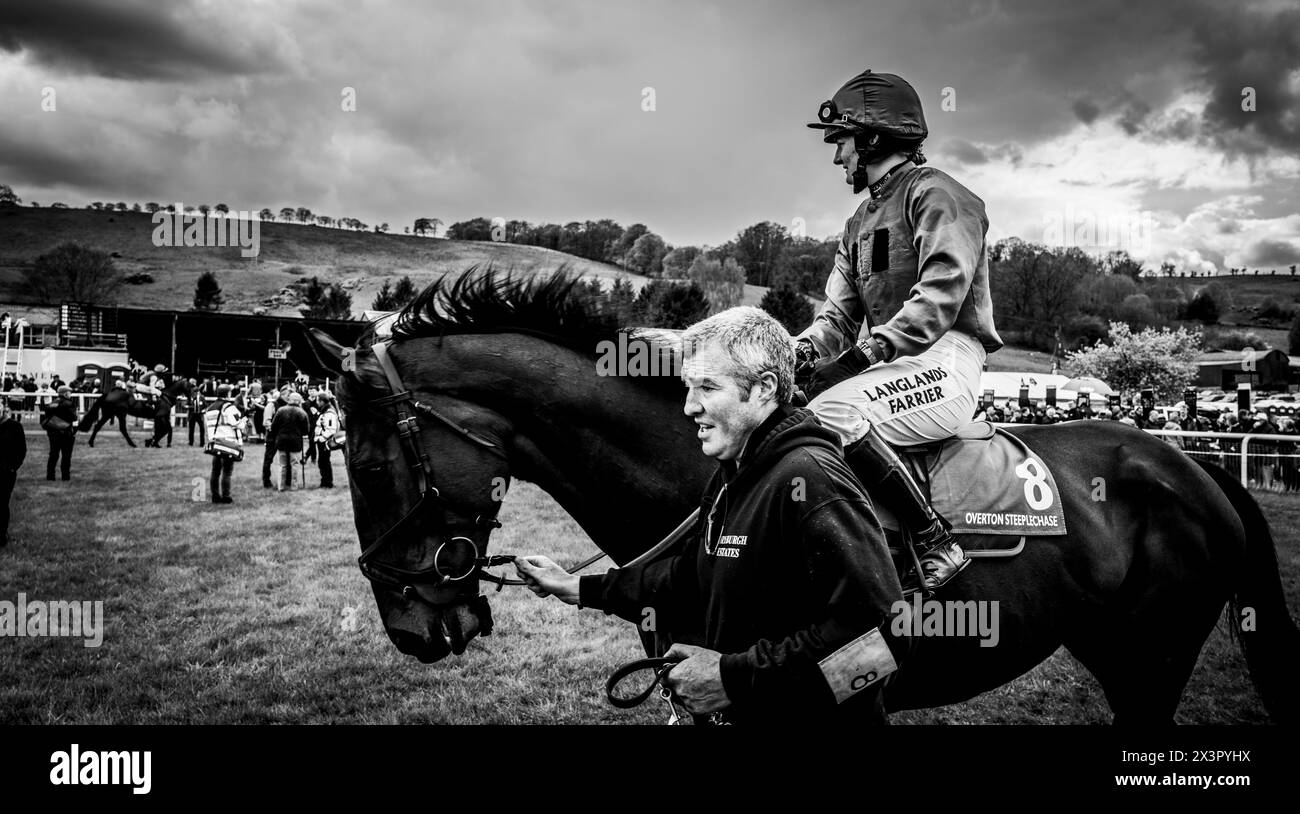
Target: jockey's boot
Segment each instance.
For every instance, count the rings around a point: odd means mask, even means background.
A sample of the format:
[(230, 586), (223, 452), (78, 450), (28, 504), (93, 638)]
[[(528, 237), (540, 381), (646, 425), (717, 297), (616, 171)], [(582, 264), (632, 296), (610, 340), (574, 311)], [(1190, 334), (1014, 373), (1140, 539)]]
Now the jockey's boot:
[(922, 569), (919, 586), (911, 578), (902, 585), (905, 591), (919, 587), (927, 593), (940, 588), (968, 565), (969, 561), (949, 531), (951, 525), (936, 513), (903, 462), (872, 425), (865, 436), (845, 450), (845, 457), (854, 471), (864, 478), (864, 485), (872, 496), (884, 500), (908, 529)]

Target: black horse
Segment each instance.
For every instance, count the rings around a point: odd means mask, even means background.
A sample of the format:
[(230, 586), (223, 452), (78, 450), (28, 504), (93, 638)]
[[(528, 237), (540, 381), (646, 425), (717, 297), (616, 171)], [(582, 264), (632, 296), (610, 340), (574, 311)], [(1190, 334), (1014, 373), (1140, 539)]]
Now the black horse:
[[(168, 435), (171, 407), (181, 395), (193, 399), (194, 393), (187, 379), (179, 376), (162, 391), (162, 395), (155, 401), (139, 399), (130, 391), (120, 388), (110, 390), (94, 402), (78, 424), (78, 430), (84, 432), (94, 426), (87, 443), (93, 448), (96, 435), (105, 424), (116, 419), (121, 433), (129, 446), (136, 447), (127, 429), (126, 422), (127, 415), (155, 420), (154, 438), (147, 445), (156, 446), (159, 439)], [(165, 426), (159, 426), (159, 421), (165, 422)]]
[[(356, 526), (385, 629), (399, 650), (428, 663), (459, 652), (492, 622), (474, 570), (494, 526), (503, 485), (513, 476), (534, 482), (555, 498), (616, 563), (625, 563), (648, 549), (690, 513), (715, 463), (703, 456), (682, 410), (683, 388), (677, 376), (602, 375), (600, 358), (617, 341), (616, 326), (562, 275), (529, 282), (470, 272), (453, 283), (435, 282), (403, 311), (387, 343), (370, 333), (352, 350), (315, 331), (309, 344), (323, 369), (340, 375)], [(941, 599), (999, 601), (1000, 641), (985, 648), (974, 637), (913, 637), (912, 650), (884, 692), (888, 710), (901, 710), (957, 703), (1014, 680), (1064, 646), (1099, 679), (1117, 722), (1171, 722), (1202, 647), (1225, 607), (1265, 706), (1276, 720), (1297, 720), (1300, 635), (1285, 602), (1269, 526), (1251, 495), (1220, 468), (1194, 460), (1140, 430), (1111, 422), (1074, 422), (1055, 426), (1012, 427), (1055, 473), (1070, 534), (1038, 539), (1014, 559), (976, 560), (940, 593)], [(398, 376), (387, 376), (376, 355), (385, 353)], [(1106, 483), (1106, 500), (1095, 500), (1098, 477)]]

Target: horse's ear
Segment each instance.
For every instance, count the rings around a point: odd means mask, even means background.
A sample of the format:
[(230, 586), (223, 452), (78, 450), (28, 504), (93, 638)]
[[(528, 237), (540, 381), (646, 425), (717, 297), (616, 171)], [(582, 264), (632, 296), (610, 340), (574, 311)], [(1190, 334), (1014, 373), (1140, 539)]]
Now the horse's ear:
[(309, 352), (303, 360), (307, 364), (300, 364), (299, 367), (310, 375), (321, 377), (336, 377), (351, 371), (351, 359), (354, 349), (345, 347), (333, 339), (329, 334), (314, 328), (304, 328), (305, 344)]

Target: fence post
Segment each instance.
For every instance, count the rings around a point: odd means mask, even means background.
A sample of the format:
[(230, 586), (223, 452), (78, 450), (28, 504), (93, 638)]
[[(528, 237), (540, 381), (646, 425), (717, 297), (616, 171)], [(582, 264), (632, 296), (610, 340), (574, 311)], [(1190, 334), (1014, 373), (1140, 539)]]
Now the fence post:
[(1240, 477), (1242, 486), (1248, 488), (1249, 484), (1247, 464), (1248, 458), (1248, 444), (1251, 439), (1251, 435), (1244, 435), (1242, 439), (1241, 448), (1241, 452)]

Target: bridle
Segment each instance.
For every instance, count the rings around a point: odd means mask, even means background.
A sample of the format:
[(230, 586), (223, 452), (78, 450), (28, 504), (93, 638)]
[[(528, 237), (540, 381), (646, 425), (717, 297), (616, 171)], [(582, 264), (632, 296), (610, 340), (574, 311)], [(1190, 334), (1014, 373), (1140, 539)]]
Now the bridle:
[[(363, 575), (373, 583), (399, 590), (406, 599), (420, 598), (416, 585), (442, 586), (475, 576), (497, 584), (499, 590), (506, 586), (525, 586), (527, 582), (498, 576), (482, 569), (508, 564), (516, 560), (514, 555), (485, 556), (486, 540), (481, 548), (474, 538), (461, 535), (441, 540), (428, 569), (409, 569), (372, 559), (397, 534), (435, 505), (441, 510), (437, 530), (441, 534), (447, 527), (446, 516), (449, 511), (464, 517), (474, 516), (475, 531), (485, 528), (489, 531), (503, 526), (495, 516), (486, 517), (458, 501), (443, 496), (436, 485), (432, 464), (420, 441), (419, 415), (423, 414), (442, 423), (463, 440), (486, 450), (508, 462), (508, 455), (500, 445), (459, 424), (430, 406), (419, 401), (404, 384), (389, 354), (390, 340), (380, 340), (370, 346), (392, 391), (389, 395), (367, 401), (370, 406), (382, 408), (392, 407), (396, 414), (396, 425), (406, 461), (416, 478), (420, 495), (415, 505), (392, 526), (366, 547), (358, 559), (358, 565)], [(654, 559), (673, 546), (691, 530), (700, 513), (698, 508), (667, 536), (623, 567), (629, 567)], [(608, 555), (602, 551), (567, 570), (576, 573)], [(451, 563), (446, 569), (439, 563), (445, 552)]]
[[(372, 407), (392, 407), (396, 414), (396, 424), (405, 459), (416, 479), (420, 495), (415, 505), (399, 520), (364, 549), (357, 562), (363, 575), (373, 583), (400, 590), (407, 599), (419, 597), (416, 585), (444, 585), (464, 580), (480, 572), (481, 568), (505, 564), (514, 560), (512, 556), (487, 557), (482, 554), (476, 537), (479, 530), (500, 528), (502, 524), (494, 516), (488, 517), (453, 499), (443, 496), (437, 486), (432, 464), (421, 442), (419, 415), (423, 414), (440, 422), (455, 432), (457, 436), (508, 461), (508, 456), (499, 444), (478, 434), (416, 399), (411, 391), (405, 387), (389, 353), (387, 339), (372, 344), (371, 348), (389, 384), (392, 394), (368, 401)], [(429, 568), (409, 569), (374, 560), (375, 555), (412, 522), (421, 518), (432, 507), (439, 508), (437, 525), (440, 541)], [(448, 529), (447, 516), (449, 512), (464, 518), (474, 516), (472, 536), (457, 535), (448, 539), (441, 533)], [(503, 579), (490, 574), (479, 574), (486, 578), (497, 580)]]

